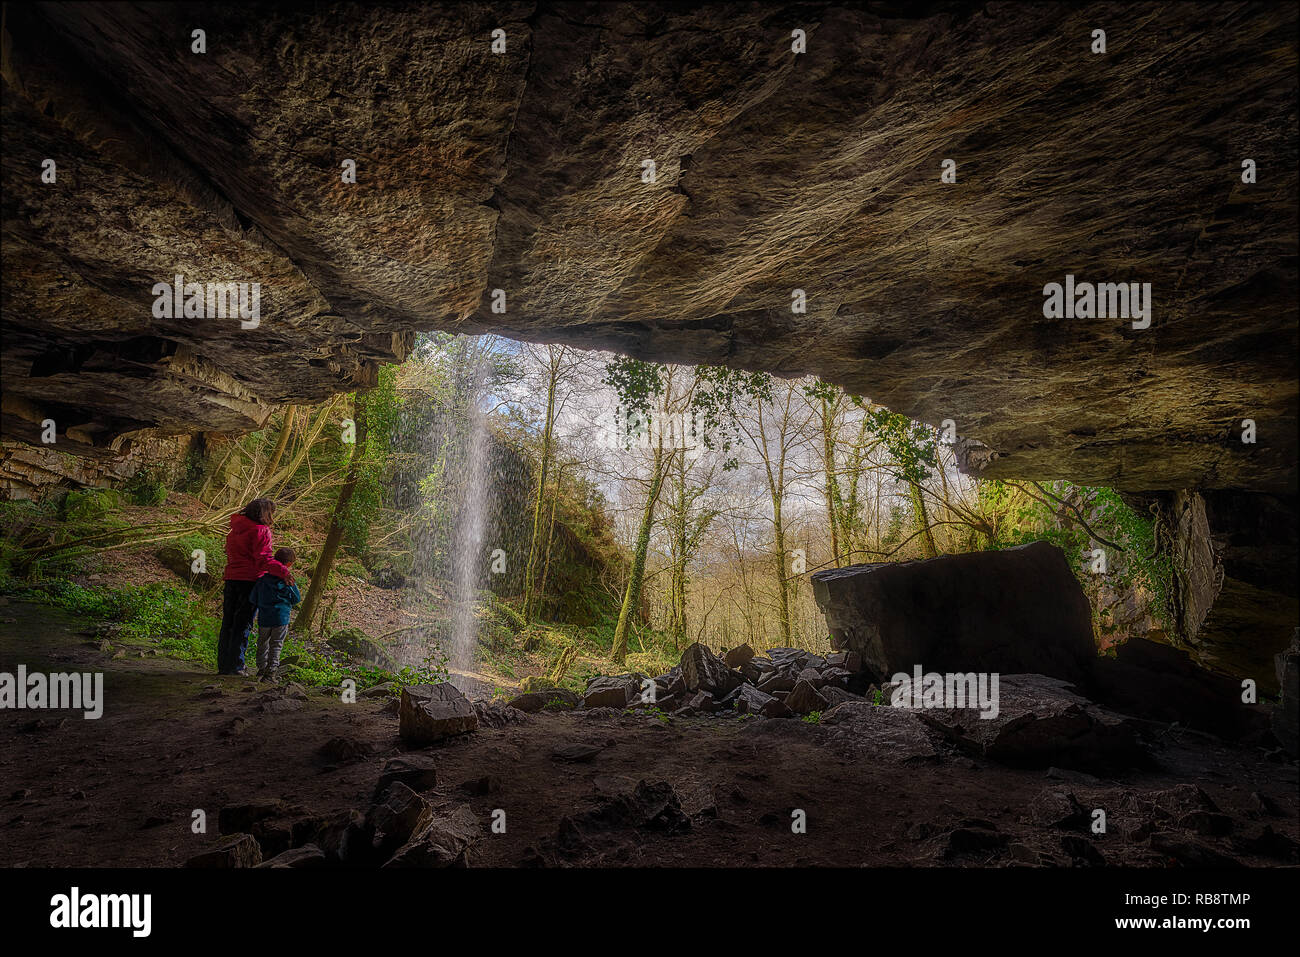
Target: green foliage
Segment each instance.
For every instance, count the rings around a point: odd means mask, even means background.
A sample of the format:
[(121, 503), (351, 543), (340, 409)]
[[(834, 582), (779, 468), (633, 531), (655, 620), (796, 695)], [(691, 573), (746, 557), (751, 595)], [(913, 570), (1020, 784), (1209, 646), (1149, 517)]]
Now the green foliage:
[[(1113, 489), (1078, 486), (1062, 481), (1042, 485), (1050, 495), (1075, 504), (1083, 513), (1089, 526), (1098, 534), (1120, 546), (1119, 552), (1106, 546), (1108, 579), (1117, 589), (1144, 588), (1153, 595), (1152, 612), (1165, 628), (1171, 627), (1175, 583), (1173, 561), (1168, 552), (1156, 552), (1154, 523), (1128, 507)], [(1101, 547), (1068, 506), (1052, 507), (1034, 499), (1012, 484), (995, 480), (980, 482), (978, 492), (982, 509), (1000, 515), (998, 540), (992, 546), (998, 549), (1044, 539), (1061, 548), (1085, 591), (1094, 591), (1098, 580), (1089, 570), (1092, 549)]]
[(802, 717), (802, 719), (805, 723), (814, 724), (818, 724), (821, 722), (822, 712), (818, 711), (813, 711)]
[(377, 386), (357, 400), (363, 405), (367, 431), (364, 453), (358, 463), (358, 478), (343, 521), (343, 543), (351, 551), (365, 560), (369, 555), (369, 536), (387, 504), (387, 485), (391, 477), (391, 454), (400, 419), (402, 402), (396, 388), (397, 365), (388, 365), (381, 368)]
[[(750, 372), (717, 366), (698, 366), (694, 368), (695, 382), (687, 409), (702, 433), (694, 437), (712, 451), (730, 452), (737, 436), (737, 424), (742, 404), (772, 400), (772, 379), (769, 373)], [(649, 422), (664, 397), (667, 379), (664, 366), (624, 356), (617, 356), (606, 363), (605, 381), (618, 395), (620, 404), (628, 413)], [(739, 465), (734, 458), (728, 458), (722, 466), (728, 471)], [(625, 443), (631, 440), (631, 435), (622, 437)]]
[(173, 657), (202, 662), (216, 669), (216, 641), (220, 623), (207, 613), (200, 600), (187, 590), (176, 586), (154, 584), (117, 589), (83, 588), (65, 580), (55, 579), (42, 584), (32, 597), (43, 597), (52, 603), (81, 615), (120, 624), (122, 639), (151, 644)]
[(891, 470), (897, 479), (919, 485), (932, 474), (931, 470), (937, 467), (937, 457), (935, 437), (925, 426), (903, 415), (882, 408), (866, 409), (866, 415), (871, 429), (889, 452), (893, 465)]
[(131, 504), (142, 506), (161, 505), (166, 499), (168, 490), (165, 481), (157, 471), (152, 469), (140, 470), (122, 485), (121, 490)]

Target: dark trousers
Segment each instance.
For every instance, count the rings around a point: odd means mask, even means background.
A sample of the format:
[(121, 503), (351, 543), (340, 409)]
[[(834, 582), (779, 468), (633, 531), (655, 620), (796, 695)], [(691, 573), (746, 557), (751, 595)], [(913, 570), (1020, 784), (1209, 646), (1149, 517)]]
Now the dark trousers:
[(218, 642), (217, 654), (218, 672), (224, 674), (232, 674), (244, 668), (245, 650), (256, 610), (249, 600), (255, 582), (227, 580), (224, 584), (222, 622)]

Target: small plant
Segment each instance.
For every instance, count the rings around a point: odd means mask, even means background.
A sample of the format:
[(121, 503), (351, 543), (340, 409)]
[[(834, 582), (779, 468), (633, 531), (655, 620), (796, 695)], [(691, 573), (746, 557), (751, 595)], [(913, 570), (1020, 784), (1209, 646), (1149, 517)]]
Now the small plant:
[(820, 723), (822, 715), (822, 712), (818, 711), (813, 711), (802, 717), (802, 720), (806, 723), (815, 725)]

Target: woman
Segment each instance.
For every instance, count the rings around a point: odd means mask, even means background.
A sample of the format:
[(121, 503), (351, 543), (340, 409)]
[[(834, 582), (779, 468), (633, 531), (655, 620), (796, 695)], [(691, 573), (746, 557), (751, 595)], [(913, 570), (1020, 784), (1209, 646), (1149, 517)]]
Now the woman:
[(273, 558), (274, 552), (270, 527), (273, 519), (274, 503), (265, 497), (252, 500), (241, 512), (232, 515), (225, 546), (226, 562), (224, 575), (223, 614), (217, 649), (218, 670), (219, 674), (247, 676), (244, 659), (246, 646), (256, 609), (250, 602), (250, 596), (256, 581)]

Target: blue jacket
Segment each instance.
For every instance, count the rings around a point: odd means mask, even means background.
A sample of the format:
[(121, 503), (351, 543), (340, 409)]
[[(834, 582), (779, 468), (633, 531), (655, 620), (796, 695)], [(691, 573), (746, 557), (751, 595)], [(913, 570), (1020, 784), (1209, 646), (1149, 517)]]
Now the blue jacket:
[(258, 626), (262, 628), (281, 626), (289, 624), (291, 607), (301, 602), (301, 598), (298, 588), (269, 571), (256, 580), (250, 596), (250, 603), (257, 607)]

